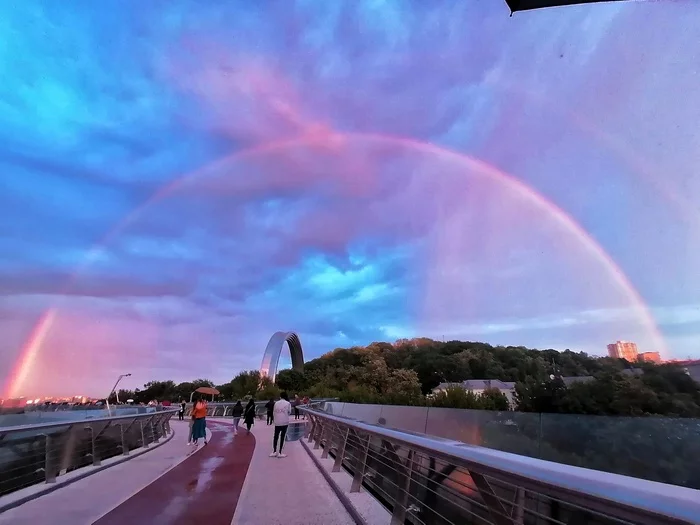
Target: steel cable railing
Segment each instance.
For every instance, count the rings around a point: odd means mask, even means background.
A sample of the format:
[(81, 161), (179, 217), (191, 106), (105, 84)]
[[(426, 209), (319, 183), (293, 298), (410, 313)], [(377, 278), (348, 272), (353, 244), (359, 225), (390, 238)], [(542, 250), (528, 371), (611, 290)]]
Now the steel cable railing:
[(388, 429), (328, 414), (310, 407), (302, 407), (311, 420), (306, 436), (315, 449), (322, 449), (321, 458), (334, 458), (333, 471), (346, 470), (352, 477), (351, 492), (359, 491), (362, 486), (392, 512), (392, 525), (407, 523), (424, 525), (468, 523), (506, 525), (524, 524), (595, 525), (619, 524), (636, 525), (700, 523), (700, 491), (568, 466), (463, 444), (458, 442)]
[(0, 496), (40, 483), (55, 483), (58, 477), (87, 466), (100, 466), (102, 461), (118, 455), (129, 455), (130, 451), (157, 443), (170, 432), (170, 419), (178, 410), (166, 410), (131, 415), (0, 428)]

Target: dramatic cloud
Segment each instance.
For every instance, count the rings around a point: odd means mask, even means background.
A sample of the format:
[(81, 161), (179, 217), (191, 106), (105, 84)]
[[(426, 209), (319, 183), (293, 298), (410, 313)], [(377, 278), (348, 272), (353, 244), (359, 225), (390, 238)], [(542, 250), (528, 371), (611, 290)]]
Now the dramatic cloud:
[(696, 177), (700, 151), (698, 75), (700, 7), (690, 2), (613, 3), (544, 10), (510, 17), (503, 1), (405, 3), (352, 0), (206, 3), (180, 0), (174, 2), (30, 3), (4, 8), (0, 21), (0, 73), (0, 206), (4, 214), (0, 250), (0, 375), (9, 394), (105, 394), (116, 374), (132, 372), (132, 388), (150, 379), (228, 379), (240, 370), (258, 367), (267, 339), (275, 330), (297, 330), (309, 359), (336, 347), (416, 336), (486, 340), (491, 343), (578, 349), (600, 355), (613, 339), (634, 339), (642, 350), (661, 350), (668, 357), (700, 356), (700, 177)]

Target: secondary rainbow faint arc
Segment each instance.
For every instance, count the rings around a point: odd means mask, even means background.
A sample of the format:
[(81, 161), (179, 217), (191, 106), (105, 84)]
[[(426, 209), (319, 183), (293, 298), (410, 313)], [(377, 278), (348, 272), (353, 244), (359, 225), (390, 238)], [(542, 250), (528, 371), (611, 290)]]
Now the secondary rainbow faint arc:
[[(610, 271), (615, 282), (620, 286), (631, 303), (637, 310), (647, 328), (654, 337), (656, 346), (665, 351), (664, 339), (648, 307), (622, 270), (603, 248), (571, 217), (555, 204), (519, 179), (479, 159), (430, 143), (406, 137), (362, 132), (330, 132), (325, 141), (318, 135), (309, 135), (288, 139), (272, 141), (237, 152), (209, 164), (162, 186), (149, 198), (118, 223), (89, 252), (85, 262), (78, 267), (66, 286), (68, 290), (79, 274), (111, 239), (131, 223), (147, 208), (183, 185), (213, 170), (232, 162), (297, 146), (313, 146), (315, 142), (324, 147), (337, 146), (338, 141), (364, 141), (415, 150), (436, 155), (444, 159), (456, 162), (481, 175), (499, 180), (527, 200), (549, 212), (562, 226), (579, 240), (587, 251)], [(27, 378), (57, 315), (58, 308), (52, 306), (41, 316), (24, 345), (11, 373), (7, 397), (16, 397)], [(329, 144), (328, 139), (333, 139), (337, 144)]]

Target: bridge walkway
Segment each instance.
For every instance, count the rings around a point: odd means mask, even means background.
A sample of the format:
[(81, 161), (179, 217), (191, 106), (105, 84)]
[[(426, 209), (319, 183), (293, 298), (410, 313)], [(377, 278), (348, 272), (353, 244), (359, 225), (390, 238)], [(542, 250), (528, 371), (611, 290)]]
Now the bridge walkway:
[[(208, 525), (316, 525), (351, 525), (355, 523), (299, 441), (285, 443), (286, 458), (270, 458), (274, 428), (257, 419), (250, 436), (243, 427), (234, 437), (231, 418), (207, 418), (209, 444), (195, 449), (187, 444), (188, 422), (171, 421), (174, 436), (170, 441), (146, 453), (67, 485), (0, 514), (0, 525), (53, 525), (58, 522), (76, 525), (122, 525), (126, 523), (157, 525), (189, 525), (201, 523)], [(45, 484), (35, 485), (37, 491), (45, 489)]]
[(286, 442), (284, 450), (287, 458), (271, 458), (274, 427), (266, 425), (265, 421), (257, 420), (251, 431), (255, 437), (256, 445), (232, 525), (351, 525), (355, 523), (299, 441)]

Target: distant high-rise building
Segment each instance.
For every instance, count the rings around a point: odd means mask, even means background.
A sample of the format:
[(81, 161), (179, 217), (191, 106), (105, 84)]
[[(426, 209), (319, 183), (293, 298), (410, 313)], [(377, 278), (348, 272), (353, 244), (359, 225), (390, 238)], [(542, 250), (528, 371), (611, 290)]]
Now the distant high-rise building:
[(659, 352), (643, 352), (638, 354), (638, 360), (640, 361), (657, 363), (657, 364), (662, 362)]
[(607, 345), (608, 353), (611, 358), (625, 359), (630, 362), (637, 362), (638, 351), (636, 343), (621, 341), (616, 341), (618, 342)]

